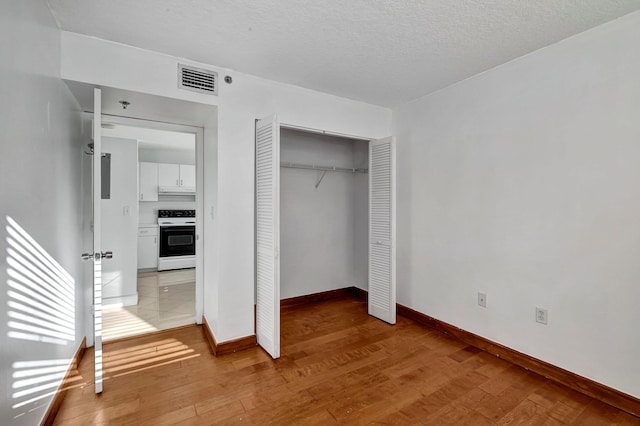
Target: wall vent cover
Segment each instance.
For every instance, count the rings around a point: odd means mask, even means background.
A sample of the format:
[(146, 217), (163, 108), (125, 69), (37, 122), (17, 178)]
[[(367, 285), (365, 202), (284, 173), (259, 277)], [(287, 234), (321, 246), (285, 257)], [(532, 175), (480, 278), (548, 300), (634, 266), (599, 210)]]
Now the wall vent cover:
[(179, 63), (178, 68), (178, 87), (184, 89), (209, 94), (218, 95), (218, 73), (213, 71), (187, 66)]

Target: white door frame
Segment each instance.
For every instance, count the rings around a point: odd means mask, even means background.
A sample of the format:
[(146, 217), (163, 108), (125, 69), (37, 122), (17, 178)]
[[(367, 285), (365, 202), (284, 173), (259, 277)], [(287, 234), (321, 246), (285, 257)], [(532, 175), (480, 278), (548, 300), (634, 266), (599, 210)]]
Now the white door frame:
[(126, 126), (195, 134), (196, 138), (196, 253), (196, 274), (195, 301), (196, 323), (202, 325), (202, 320), (204, 308), (204, 240), (203, 236), (204, 212), (204, 128), (200, 127), (126, 117), (103, 114), (103, 123), (108, 123)]
[(280, 122), (280, 128), (299, 131), (309, 133), (326, 135), (327, 136), (332, 136), (349, 139), (370, 142), (379, 139), (379, 138), (360, 136), (353, 135), (341, 133), (325, 130), (305, 127), (292, 124), (288, 123), (284, 123)]

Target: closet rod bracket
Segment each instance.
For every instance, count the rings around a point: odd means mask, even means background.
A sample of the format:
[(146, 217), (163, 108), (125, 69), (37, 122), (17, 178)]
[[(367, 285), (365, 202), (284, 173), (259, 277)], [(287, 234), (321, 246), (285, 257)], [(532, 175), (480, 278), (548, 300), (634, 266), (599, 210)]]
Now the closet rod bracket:
[(317, 189), (325, 176), (327, 172), (327, 170), (324, 170), (322, 174), (318, 180), (315, 185), (316, 190)]

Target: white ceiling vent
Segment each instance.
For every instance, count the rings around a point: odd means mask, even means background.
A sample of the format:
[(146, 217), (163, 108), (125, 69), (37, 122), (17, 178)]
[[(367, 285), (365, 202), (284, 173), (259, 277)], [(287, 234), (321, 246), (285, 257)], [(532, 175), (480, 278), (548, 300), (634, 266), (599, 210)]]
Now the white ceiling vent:
[(217, 95), (218, 93), (218, 73), (213, 71), (178, 64), (178, 87), (184, 89), (190, 90), (202, 93)]

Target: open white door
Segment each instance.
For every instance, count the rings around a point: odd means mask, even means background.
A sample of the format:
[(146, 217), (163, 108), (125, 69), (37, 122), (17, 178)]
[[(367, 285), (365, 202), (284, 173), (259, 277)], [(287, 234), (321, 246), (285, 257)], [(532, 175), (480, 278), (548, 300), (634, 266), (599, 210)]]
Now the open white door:
[(94, 92), (93, 142), (94, 146), (92, 181), (93, 185), (92, 197), (93, 209), (93, 237), (94, 271), (93, 279), (94, 291), (94, 339), (95, 361), (95, 393), (101, 393), (103, 388), (102, 355), (102, 259), (101, 236), (101, 206), (102, 184), (101, 179), (102, 175), (101, 122), (101, 90), (95, 87)]
[(395, 220), (396, 216), (395, 195), (396, 168), (395, 161), (395, 140), (392, 136), (379, 140), (371, 141), (369, 145), (369, 269), (368, 310), (369, 314), (394, 325), (396, 321), (396, 231)]
[(102, 252), (101, 243), (101, 209), (102, 187), (102, 161), (101, 138), (101, 89), (94, 88), (94, 101), (93, 124), (92, 132), (93, 136), (92, 169), (92, 217), (93, 253), (82, 253), (82, 259), (93, 261), (93, 309), (95, 364), (95, 393), (101, 393), (103, 389), (102, 346), (102, 260), (111, 258), (112, 252)]
[(280, 167), (279, 163), (280, 151), (280, 130), (277, 116), (275, 115), (257, 121), (256, 126), (256, 277), (256, 329), (257, 343), (261, 346), (275, 359), (280, 357), (280, 272), (279, 249), (280, 238), (279, 219), (279, 181)]

